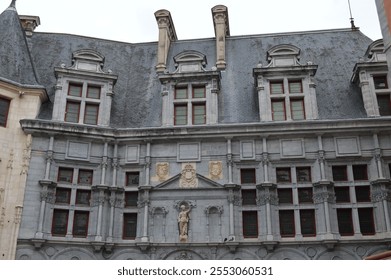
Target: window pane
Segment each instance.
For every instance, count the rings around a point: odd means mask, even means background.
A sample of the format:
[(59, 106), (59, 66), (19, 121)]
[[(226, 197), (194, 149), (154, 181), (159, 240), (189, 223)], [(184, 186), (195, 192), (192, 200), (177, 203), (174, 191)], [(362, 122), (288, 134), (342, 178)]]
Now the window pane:
[(291, 111), (292, 119), (295, 120), (303, 120), (305, 119), (304, 102), (303, 100), (291, 100)]
[(85, 108), (84, 123), (86, 124), (90, 124), (94, 125), (97, 124), (99, 108), (99, 105), (93, 104), (86, 104)]
[(276, 171), (277, 183), (286, 183), (291, 182), (291, 169), (289, 168), (276, 168)]
[(72, 183), (73, 175), (73, 169), (69, 168), (59, 168), (58, 178), (58, 182)]
[(6, 127), (8, 116), (10, 104), (10, 100), (2, 98), (0, 98), (0, 126)]
[(70, 203), (71, 189), (65, 188), (56, 188), (56, 192), (55, 203), (64, 204), (68, 204)]
[(371, 200), (370, 191), (370, 187), (368, 186), (356, 186), (355, 188), (356, 198), (357, 202), (370, 202)]
[(377, 97), (378, 104), (379, 110), (379, 114), (382, 116), (390, 116), (391, 114), (391, 105), (390, 96), (389, 94), (385, 95), (382, 95), (378, 94)]
[(313, 203), (313, 190), (310, 186), (309, 188), (298, 188), (298, 193), (299, 203)]
[(337, 209), (337, 216), (338, 222), (339, 232), (341, 236), (349, 236), (354, 234), (353, 230), (352, 213), (351, 209)]
[(127, 172), (126, 175), (126, 186), (138, 186), (139, 184), (139, 172)]
[(304, 92), (302, 90), (302, 82), (300, 81), (289, 81), (289, 93), (300, 93)]
[(137, 206), (138, 198), (138, 192), (126, 192), (125, 195), (125, 207), (132, 207)]
[(350, 196), (349, 187), (335, 187), (334, 190), (336, 198), (336, 202), (339, 203), (350, 202)]
[(88, 226), (89, 216), (89, 212), (85, 211), (75, 211), (74, 216), (73, 231), (73, 235), (79, 237), (86, 237), (88, 232)]
[(175, 112), (174, 120), (174, 124), (177, 125), (186, 125), (187, 123), (187, 105), (176, 105), (174, 108), (174, 114)]
[(68, 210), (66, 210), (54, 209), (53, 213), (52, 228), (52, 235), (58, 235), (65, 236), (67, 232), (68, 214)]
[(284, 237), (294, 237), (295, 235), (294, 213), (294, 211), (292, 210), (280, 210), (279, 212), (280, 232), (281, 236)]
[(285, 112), (285, 102), (283, 101), (272, 101), (272, 116), (273, 120), (280, 121), (280, 120), (284, 120), (286, 119)]
[(358, 212), (360, 224), (360, 230), (363, 235), (374, 235), (375, 233), (374, 223), (373, 214), (373, 208), (358, 208)]
[(347, 166), (332, 166), (332, 170), (333, 178), (334, 181), (347, 181)]
[(242, 204), (245, 205), (256, 205), (256, 190), (243, 190), (241, 191), (242, 197)]
[(254, 238), (258, 237), (258, 222), (257, 211), (243, 211), (242, 213), (243, 227), (243, 237), (246, 238)]
[(89, 98), (100, 99), (100, 94), (101, 88), (97, 86), (88, 86), (87, 91), (87, 98)]
[(72, 102), (67, 102), (65, 116), (65, 121), (68, 122), (72, 122), (76, 123), (79, 121), (80, 103)]
[(292, 204), (293, 202), (292, 193), (292, 189), (290, 188), (286, 189), (277, 189), (279, 202), (281, 204)]
[(91, 192), (88, 190), (77, 190), (76, 195), (76, 205), (90, 206), (90, 200)]
[(72, 96), (81, 97), (82, 95), (82, 85), (80, 84), (69, 84), (69, 88), (68, 95)]
[(135, 238), (137, 234), (137, 214), (135, 213), (125, 213), (124, 215), (123, 234), (123, 239), (135, 239)]
[(256, 180), (255, 169), (240, 169), (241, 175), (241, 184), (255, 184), (256, 182)]
[(205, 98), (205, 88), (204, 86), (202, 87), (193, 87), (193, 98)]
[(315, 236), (316, 234), (316, 228), (315, 215), (315, 211), (314, 209), (310, 209), (308, 210), (300, 210), (300, 218), (301, 228), (301, 232), (304, 237), (309, 236)]
[(78, 183), (81, 184), (86, 185), (90, 185), (92, 184), (93, 172), (92, 170), (79, 170), (78, 179)]
[(296, 172), (297, 182), (300, 183), (307, 183), (311, 182), (311, 168), (309, 167), (298, 167), (296, 168)]
[(270, 82), (270, 90), (271, 94), (283, 94), (284, 92), (284, 90), (283, 81), (272, 81), (274, 82)]
[(187, 87), (182, 87), (184, 88), (176, 88), (175, 91), (175, 99), (185, 99), (189, 98), (187, 96)]
[(198, 105), (193, 105), (193, 124), (205, 124), (206, 122), (206, 115), (205, 104), (196, 104)]
[(382, 76), (377, 76), (373, 77), (373, 78), (375, 89), (386, 89), (388, 88), (387, 77), (388, 76), (384, 75)]
[(368, 180), (367, 167), (367, 165), (354, 165), (352, 166), (353, 170), (353, 176), (355, 181), (360, 180)]

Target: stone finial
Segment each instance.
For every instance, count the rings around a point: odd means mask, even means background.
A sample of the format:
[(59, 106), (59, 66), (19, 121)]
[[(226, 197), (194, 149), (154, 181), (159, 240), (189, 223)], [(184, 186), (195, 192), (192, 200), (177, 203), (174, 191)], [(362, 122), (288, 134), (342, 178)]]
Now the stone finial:
[(159, 30), (158, 51), (158, 58), (156, 69), (158, 73), (164, 72), (166, 70), (167, 58), (169, 49), (171, 42), (176, 41), (177, 37), (175, 29), (170, 12), (166, 10), (159, 10), (154, 13), (158, 26)]
[(217, 56), (216, 67), (219, 69), (225, 69), (226, 65), (225, 56), (225, 38), (230, 35), (229, 25), (228, 12), (228, 8), (222, 5), (218, 5), (212, 8), (212, 12), (216, 41), (216, 50)]

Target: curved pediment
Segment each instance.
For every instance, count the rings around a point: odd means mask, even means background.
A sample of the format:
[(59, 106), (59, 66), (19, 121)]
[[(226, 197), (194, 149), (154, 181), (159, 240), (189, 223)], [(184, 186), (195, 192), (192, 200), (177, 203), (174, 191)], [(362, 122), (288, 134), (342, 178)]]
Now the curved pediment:
[(269, 67), (286, 66), (292, 66), (301, 65), (299, 64), (300, 56), (300, 52), (301, 50), (297, 47), (292, 45), (286, 44), (282, 44), (273, 47), (267, 51), (267, 59), (269, 63)]
[(203, 71), (207, 63), (207, 60), (205, 55), (197, 51), (192, 50), (188, 50), (178, 54), (173, 58), (178, 72), (180, 73), (187, 72), (198, 72)]

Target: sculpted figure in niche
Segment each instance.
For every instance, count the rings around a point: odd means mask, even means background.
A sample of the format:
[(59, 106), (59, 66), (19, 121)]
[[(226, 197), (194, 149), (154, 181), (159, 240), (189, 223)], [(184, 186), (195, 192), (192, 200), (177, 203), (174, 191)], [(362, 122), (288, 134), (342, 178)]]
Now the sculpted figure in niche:
[(180, 242), (187, 242), (188, 238), (188, 226), (190, 218), (189, 211), (190, 213), (190, 208), (189, 206), (187, 210), (186, 207), (183, 203), (180, 207), (180, 211), (178, 216), (178, 220), (179, 236)]

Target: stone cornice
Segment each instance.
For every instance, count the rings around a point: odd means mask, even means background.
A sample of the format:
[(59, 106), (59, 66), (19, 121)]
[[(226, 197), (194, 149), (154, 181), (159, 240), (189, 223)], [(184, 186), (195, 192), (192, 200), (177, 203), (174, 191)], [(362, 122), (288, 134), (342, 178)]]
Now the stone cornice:
[(71, 136), (82, 136), (89, 138), (122, 141), (138, 141), (148, 139), (152, 140), (167, 139), (167, 137), (174, 139), (178, 138), (199, 139), (200, 135), (204, 138), (227, 137), (236, 137), (250, 136), (274, 138), (289, 133), (296, 135), (334, 135), (340, 133), (356, 133), (368, 134), (380, 131), (384, 133), (391, 133), (391, 117), (381, 117), (379, 118), (335, 120), (315, 120), (286, 122), (269, 122), (226, 124), (195, 126), (190, 126), (143, 128), (136, 128), (120, 129), (107, 127), (87, 125), (80, 125), (72, 123), (49, 121), (51, 120), (33, 120), (25, 119), (20, 121), (23, 130), (28, 133), (47, 133), (53, 135), (57, 134)]

